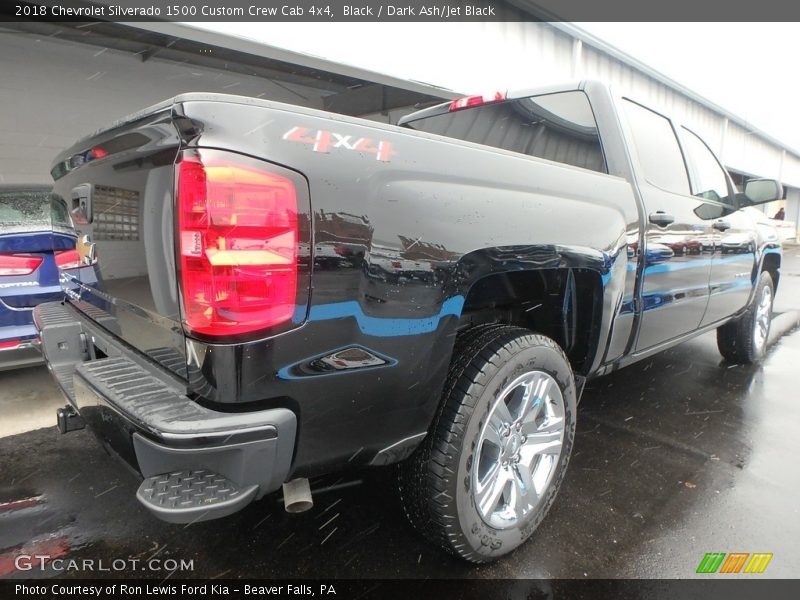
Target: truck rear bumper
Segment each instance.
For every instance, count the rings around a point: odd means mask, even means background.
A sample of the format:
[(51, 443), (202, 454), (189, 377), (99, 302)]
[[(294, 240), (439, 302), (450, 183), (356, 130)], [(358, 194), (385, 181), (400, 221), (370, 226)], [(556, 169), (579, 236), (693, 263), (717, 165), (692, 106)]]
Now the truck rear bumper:
[(37, 339), (22, 340), (16, 345), (0, 348), (0, 371), (9, 370), (37, 365), (43, 363), (43, 358), (39, 348), (39, 344)]
[[(171, 522), (186, 523), (221, 517), (240, 509), (251, 501), (279, 488), (289, 474), (295, 445), (296, 416), (285, 407), (251, 412), (228, 413), (212, 410), (187, 398), (179, 380), (83, 318), (73, 307), (59, 303), (49, 303), (36, 308), (34, 316), (47, 366), (73, 407), (101, 440), (145, 478), (137, 493), (139, 500), (158, 517)], [(106, 356), (97, 359), (93, 344), (102, 335)]]

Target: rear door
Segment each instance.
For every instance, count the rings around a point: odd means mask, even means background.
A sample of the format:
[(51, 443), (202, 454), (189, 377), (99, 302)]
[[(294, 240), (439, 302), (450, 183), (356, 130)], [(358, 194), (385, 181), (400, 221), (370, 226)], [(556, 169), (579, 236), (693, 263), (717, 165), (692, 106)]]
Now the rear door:
[(696, 211), (703, 201), (692, 195), (688, 173), (673, 123), (664, 116), (625, 98), (622, 103), (631, 138), (634, 142), (632, 150), (638, 160), (637, 182), (645, 208), (645, 226), (643, 248), (636, 249), (643, 265), (639, 300), (642, 312), (636, 347), (637, 352), (649, 348), (698, 328), (705, 312), (709, 294), (710, 257), (702, 251), (701, 236), (711, 231), (711, 223), (703, 219)]

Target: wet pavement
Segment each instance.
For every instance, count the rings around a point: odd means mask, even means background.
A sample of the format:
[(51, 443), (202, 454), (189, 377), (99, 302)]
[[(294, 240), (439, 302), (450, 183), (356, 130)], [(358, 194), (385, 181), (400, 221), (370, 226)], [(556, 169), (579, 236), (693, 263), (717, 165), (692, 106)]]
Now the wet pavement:
[[(175, 577), (356, 578), (528, 577), (541, 578), (691, 577), (706, 552), (766, 552), (775, 554), (763, 576), (796, 578), (800, 573), (800, 495), (798, 374), (800, 370), (800, 330), (779, 339), (762, 365), (746, 367), (723, 363), (711, 333), (587, 385), (579, 411), (576, 443), (568, 474), (554, 507), (531, 541), (507, 558), (489, 566), (471, 567), (428, 546), (406, 523), (396, 495), (393, 469), (360, 471), (313, 481), (312, 488), (331, 487), (315, 497), (315, 508), (301, 515), (286, 515), (278, 496), (269, 496), (227, 519), (185, 526), (158, 522), (133, 497), (139, 480), (106, 453), (87, 430), (61, 436), (53, 425), (55, 407), (63, 404), (43, 366), (0, 375), (0, 577), (51, 577), (51, 570), (14, 572), (13, 557), (23, 552), (92, 560), (167, 558), (193, 560), (193, 569)], [(786, 248), (782, 279), (775, 306), (781, 328), (793, 323), (800, 304), (800, 248)], [(71, 572), (69, 576), (95, 577), (132, 575), (162, 578), (171, 573), (127, 571)]]

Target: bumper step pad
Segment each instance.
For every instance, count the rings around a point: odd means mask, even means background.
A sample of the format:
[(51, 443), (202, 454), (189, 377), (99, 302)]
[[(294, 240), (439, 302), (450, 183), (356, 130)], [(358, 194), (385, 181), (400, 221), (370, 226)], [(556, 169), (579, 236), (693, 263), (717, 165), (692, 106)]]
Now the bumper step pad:
[(277, 490), (286, 479), (291, 467), (297, 428), (296, 416), (290, 409), (278, 406), (250, 412), (215, 410), (188, 396), (182, 356), (172, 356), (160, 347), (151, 351), (158, 364), (131, 349), (86, 317), (92, 307), (83, 307), (83, 313), (69, 304), (45, 303), (35, 307), (34, 316), (50, 371), (69, 399), (73, 411), (62, 409), (62, 430), (70, 430), (85, 421), (114, 450), (145, 477), (136, 494), (139, 501), (156, 517), (171, 523), (190, 523), (224, 517), (240, 510), (256, 498)]
[(251, 502), (256, 494), (258, 486), (240, 487), (225, 477), (209, 470), (200, 469), (179, 471), (149, 477), (144, 480), (137, 491), (137, 499), (159, 518), (170, 523), (191, 523), (223, 517), (232, 514)]
[(41, 346), (42, 353), (46, 359), (48, 367), (57, 383), (70, 402), (74, 404), (75, 396), (72, 378), (76, 365), (87, 358), (85, 350), (86, 345), (80, 325), (69, 312), (63, 304), (55, 302), (39, 304), (34, 310), (33, 317), (39, 332), (47, 328), (47, 336), (41, 336), (42, 341)]

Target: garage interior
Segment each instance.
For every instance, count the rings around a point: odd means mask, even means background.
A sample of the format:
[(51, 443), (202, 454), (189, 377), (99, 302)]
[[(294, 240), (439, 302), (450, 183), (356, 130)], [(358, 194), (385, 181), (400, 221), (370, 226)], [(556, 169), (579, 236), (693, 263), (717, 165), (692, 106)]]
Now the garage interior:
[[(21, 21), (0, 24), (0, 52), (5, 56), (24, 56), (24, 60), (7, 61), (0, 87), (0, 103), (4, 108), (0, 117), (0, 183), (51, 183), (50, 170), (54, 155), (102, 125), (107, 125), (127, 115), (181, 93), (196, 91), (252, 96), (386, 122), (395, 121), (405, 113), (454, 97), (452, 92), (327, 63), (319, 59), (196, 31), (208, 42), (148, 30), (146, 22), (136, 27), (117, 23), (58, 24)], [(138, 231), (140, 220), (137, 198), (102, 197), (96, 223), (80, 229), (97, 243), (98, 252), (115, 264), (114, 278), (137, 277), (145, 273), (143, 244)], [(224, 41), (237, 43), (241, 49), (219, 45)], [(170, 24), (170, 28), (179, 32), (190, 28)]]
[[(182, 92), (201, 91), (264, 98), (389, 123), (416, 109), (463, 95), (434, 85), (405, 80), (273, 46), (174, 23), (44, 23), (19, 20), (0, 24), (0, 53), (23, 58), (6, 62), (0, 88), (0, 101), (5, 109), (0, 115), (0, 183), (51, 183), (50, 168), (54, 155), (97, 128)], [(522, 23), (525, 27), (508, 38), (519, 37), (528, 46), (539, 39), (541, 59), (564, 79), (584, 76), (608, 79), (621, 88), (633, 88), (641, 98), (655, 97), (694, 116), (707, 140), (718, 140), (717, 149), (740, 187), (750, 177), (776, 177), (784, 182), (785, 200), (762, 207), (769, 218), (785, 206), (786, 220), (781, 229), (783, 239), (796, 239), (800, 213), (800, 156), (765, 134), (744, 128), (737, 118), (568, 23)], [(134, 206), (121, 203), (105, 214), (106, 227), (119, 230), (90, 232), (103, 255), (122, 258), (117, 277), (136, 277), (143, 270), (134, 257), (143, 256), (132, 222), (138, 220)], [(54, 101), (61, 109), (52, 110)]]

